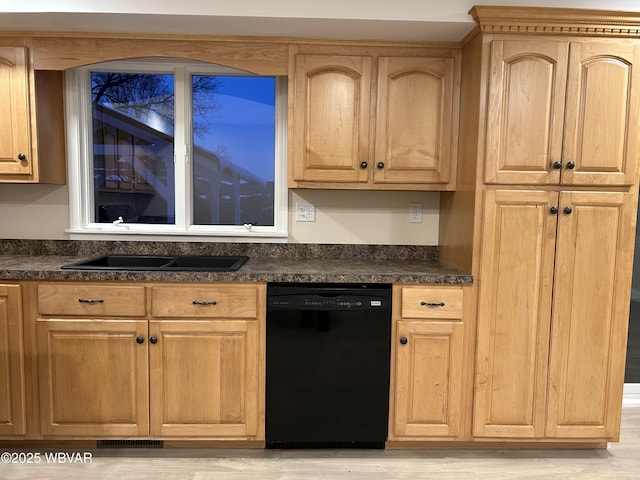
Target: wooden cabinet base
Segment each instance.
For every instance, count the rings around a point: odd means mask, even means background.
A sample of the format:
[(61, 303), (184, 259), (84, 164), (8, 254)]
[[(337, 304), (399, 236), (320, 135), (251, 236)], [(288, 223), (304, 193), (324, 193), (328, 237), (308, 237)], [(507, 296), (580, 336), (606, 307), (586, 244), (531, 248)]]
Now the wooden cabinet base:
[[(93, 448), (107, 449), (112, 447), (104, 445), (102, 440), (90, 440), (82, 439), (76, 440), (64, 438), (66, 439), (28, 440), (6, 440), (0, 439), (0, 448), (26, 448), (35, 449), (54, 448), (58, 449), (73, 448)], [(220, 440), (216, 439), (208, 440), (198, 439), (194, 440), (184, 439), (179, 439), (160, 440), (159, 448), (264, 448), (265, 442), (260, 440)], [(126, 447), (130, 448), (135, 447), (138, 440), (117, 440), (116, 442), (122, 442), (122, 446), (114, 444), (113, 448)]]
[(385, 448), (390, 450), (395, 449), (469, 449), (497, 450), (532, 449), (538, 450), (575, 449), (606, 449), (608, 445), (607, 442), (570, 442), (570, 443), (554, 441), (550, 442), (544, 441), (523, 441), (516, 439), (512, 440), (496, 442), (482, 441), (473, 442), (445, 441), (389, 441), (385, 443)]

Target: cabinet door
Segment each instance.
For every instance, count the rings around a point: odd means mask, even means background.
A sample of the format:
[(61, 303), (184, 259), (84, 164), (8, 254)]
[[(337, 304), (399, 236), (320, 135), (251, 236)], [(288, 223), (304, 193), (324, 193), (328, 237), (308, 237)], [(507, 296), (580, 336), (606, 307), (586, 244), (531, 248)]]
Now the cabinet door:
[(553, 192), (497, 190), (485, 192), (484, 226), (482, 236), (482, 256), (480, 266), (477, 335), (477, 355), (473, 435), (489, 437), (543, 437), (547, 380), (549, 325), (551, 310), (552, 282), (557, 216), (550, 212), (551, 207), (557, 205), (558, 194)]
[(258, 321), (215, 321), (202, 320), (198, 321), (150, 321), (150, 335), (157, 338), (157, 343), (150, 345), (151, 434), (161, 436), (189, 436), (237, 439), (241, 438), (257, 440), (264, 439), (264, 397), (263, 380), (264, 350), (262, 346)]
[[(82, 320), (47, 320), (37, 319), (41, 429), (43, 435), (106, 437), (115, 437), (148, 435), (148, 405), (149, 401), (148, 376), (147, 320), (100, 321)], [(138, 343), (137, 337), (142, 339), (143, 343)]]
[(28, 76), (26, 47), (0, 47), (0, 90), (2, 94), (0, 98), (0, 140), (0, 174), (12, 174), (27, 175), (32, 173)]
[(376, 118), (376, 134), (374, 183), (436, 183), (447, 184), (450, 178), (450, 169), (453, 162), (454, 144), (453, 106), (454, 102), (454, 58), (413, 58), (381, 57), (378, 62), (378, 92)]
[(25, 434), (25, 401), (24, 356), (22, 330), (21, 289), (19, 285), (0, 285), (0, 435)]
[(362, 162), (370, 163), (369, 152), (369, 137), (371, 57), (353, 56), (297, 55), (295, 59), (295, 76), (293, 132), (293, 181), (345, 182), (367, 182), (369, 169), (360, 167)]
[[(570, 64), (567, 93), (562, 183), (578, 185), (633, 185), (636, 179), (636, 164), (639, 134), (638, 113), (640, 109), (640, 47), (624, 41), (598, 41), (571, 44)], [(576, 166), (570, 169), (570, 162)]]
[(415, 320), (399, 320), (397, 324), (395, 339), (395, 387), (390, 438), (411, 437), (454, 436), (459, 435), (460, 419), (460, 400), (462, 381), (462, 371), (463, 323)]
[(562, 135), (568, 52), (568, 43), (536, 39), (519, 41), (494, 41), (491, 45), (491, 62), (489, 76), (489, 91), (487, 109), (485, 168), (485, 179), (487, 183), (517, 184), (546, 184), (559, 182), (560, 170), (553, 167), (554, 163), (562, 161)]
[[(547, 436), (570, 438), (595, 438), (616, 440), (619, 430), (624, 374), (633, 245), (633, 195), (620, 193), (578, 192), (561, 193), (556, 259), (550, 355)], [(572, 209), (570, 214), (562, 212), (566, 206)]]

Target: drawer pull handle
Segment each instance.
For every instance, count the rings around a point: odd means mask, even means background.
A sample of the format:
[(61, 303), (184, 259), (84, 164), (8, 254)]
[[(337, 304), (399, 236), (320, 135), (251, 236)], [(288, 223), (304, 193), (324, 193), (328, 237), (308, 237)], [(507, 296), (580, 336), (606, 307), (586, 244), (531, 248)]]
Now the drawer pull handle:
[(444, 307), (445, 305), (446, 304), (442, 301), (438, 303), (428, 302), (422, 301), (421, 304), (422, 306), (431, 307), (429, 308), (440, 307)]
[(192, 303), (194, 305), (216, 305), (218, 301), (214, 300), (210, 301), (205, 301), (193, 300)]
[(101, 299), (88, 299), (80, 298), (78, 299), (79, 303), (87, 303), (91, 304), (96, 303), (104, 303), (104, 299), (100, 298)]

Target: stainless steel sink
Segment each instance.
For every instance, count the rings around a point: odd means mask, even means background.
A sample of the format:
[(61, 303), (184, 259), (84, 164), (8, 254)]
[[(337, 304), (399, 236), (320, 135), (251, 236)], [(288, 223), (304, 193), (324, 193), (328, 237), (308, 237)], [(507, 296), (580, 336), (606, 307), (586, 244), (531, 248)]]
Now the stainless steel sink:
[(116, 270), (139, 271), (201, 271), (205, 272), (216, 271), (225, 272), (236, 271), (248, 260), (248, 256), (200, 256), (190, 255), (168, 256), (133, 255), (124, 255), (111, 254), (94, 257), (62, 266), (63, 269), (87, 270)]

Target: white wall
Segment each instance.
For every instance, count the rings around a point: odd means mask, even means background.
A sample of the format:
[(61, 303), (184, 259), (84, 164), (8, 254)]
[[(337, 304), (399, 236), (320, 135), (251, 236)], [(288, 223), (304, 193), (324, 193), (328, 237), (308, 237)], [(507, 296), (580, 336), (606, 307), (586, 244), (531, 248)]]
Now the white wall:
[[(289, 238), (291, 242), (306, 243), (329, 243), (438, 245), (439, 194), (431, 192), (328, 191), (320, 190), (297, 190), (290, 192), (290, 208)], [(315, 205), (316, 209), (315, 222), (295, 222), (295, 202), (307, 202)], [(408, 223), (408, 208), (410, 202), (423, 203), (423, 223)]]
[(69, 224), (69, 209), (68, 188), (63, 185), (0, 184), (0, 238), (10, 239), (68, 239), (68, 235), (65, 231)]
[[(346, 243), (438, 245), (438, 221), (439, 193), (421, 192), (318, 191), (297, 190), (289, 192), (289, 242), (304, 243)], [(69, 239), (69, 234), (65, 232), (69, 224), (69, 209), (68, 190), (67, 186), (0, 184), (0, 239)], [(294, 218), (295, 202), (305, 202), (314, 204), (316, 208), (316, 222), (296, 222)], [(423, 203), (423, 223), (408, 224), (408, 202)]]

